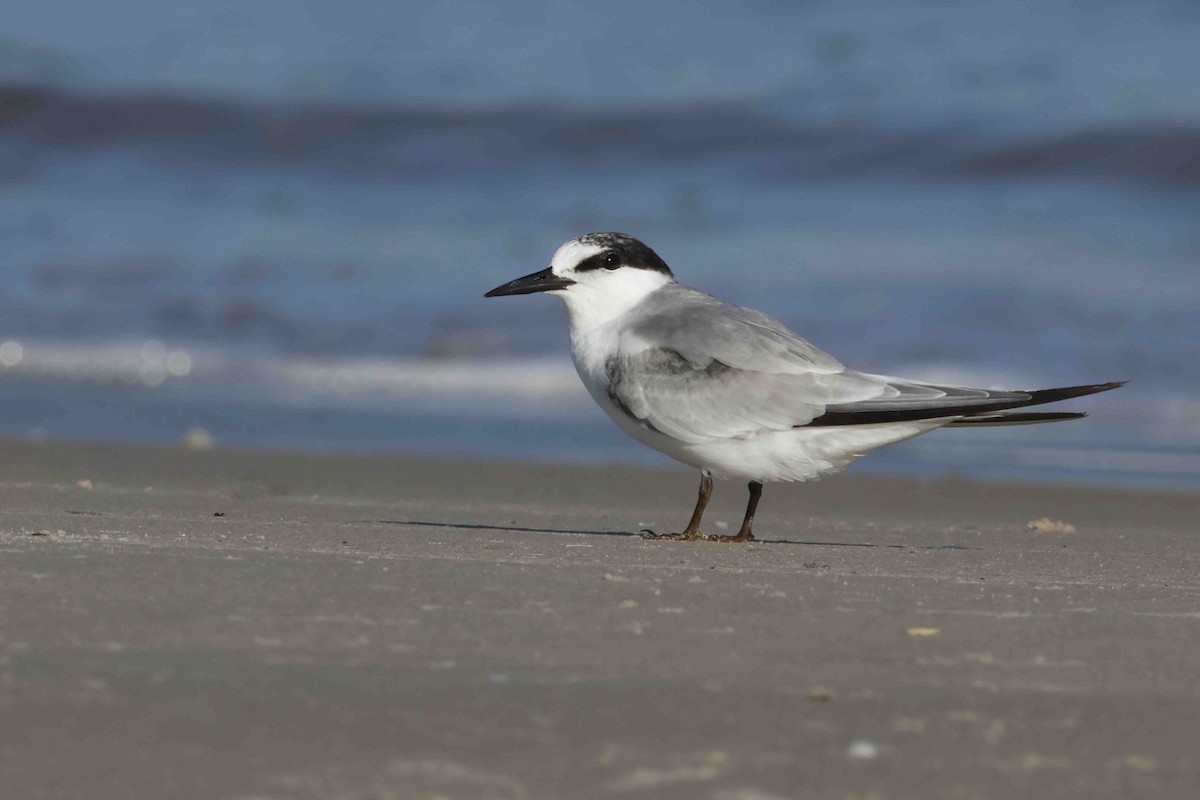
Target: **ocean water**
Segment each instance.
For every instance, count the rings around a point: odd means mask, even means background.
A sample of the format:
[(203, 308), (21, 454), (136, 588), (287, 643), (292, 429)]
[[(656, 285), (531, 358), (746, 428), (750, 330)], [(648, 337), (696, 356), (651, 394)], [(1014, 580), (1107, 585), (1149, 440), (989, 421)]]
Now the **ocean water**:
[(856, 470), (1200, 490), (1200, 92), (1200, 15), (1190, 3), (771, 3), (609, 4), (601, 10), (573, 3), (253, 3), (176, 4), (125, 2), (29, 4), (7, 15), (0, 53), (0, 433), (169, 442), (201, 427), (221, 445), (470, 455), (595, 463), (666, 463), (619, 434), (585, 396), (568, 361), (563, 313), (552, 297), (482, 299), (487, 288), (544, 266), (560, 241), (590, 230), (625, 230), (651, 243), (685, 281), (725, 299), (764, 309), (853, 367), (934, 380), (1018, 389), (1130, 378), (1126, 389), (1068, 404), (1093, 414), (1077, 424), (934, 434), (871, 455)]

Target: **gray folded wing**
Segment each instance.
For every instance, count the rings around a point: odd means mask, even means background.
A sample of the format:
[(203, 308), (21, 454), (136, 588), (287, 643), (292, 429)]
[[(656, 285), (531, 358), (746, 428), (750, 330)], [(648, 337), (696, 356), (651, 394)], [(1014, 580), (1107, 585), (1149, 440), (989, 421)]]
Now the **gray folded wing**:
[(641, 304), (626, 325), (622, 347), (636, 350), (643, 346), (672, 350), (693, 364), (703, 366), (715, 359), (731, 367), (763, 373), (835, 373), (845, 370), (837, 360), (791, 332), (782, 323), (760, 312), (723, 303), (694, 289), (677, 284), (671, 284), (659, 290)]
[(622, 411), (645, 426), (686, 442), (745, 436), (815, 424), (870, 423), (881, 412), (901, 412), (906, 419), (962, 415), (966, 409), (991, 407), (1002, 401), (1017, 405), (1030, 398), (1030, 394), (938, 386), (849, 370), (766, 315), (722, 303), (691, 289), (675, 286), (676, 291), (649, 304), (626, 326), (617, 354), (607, 363), (608, 395)]

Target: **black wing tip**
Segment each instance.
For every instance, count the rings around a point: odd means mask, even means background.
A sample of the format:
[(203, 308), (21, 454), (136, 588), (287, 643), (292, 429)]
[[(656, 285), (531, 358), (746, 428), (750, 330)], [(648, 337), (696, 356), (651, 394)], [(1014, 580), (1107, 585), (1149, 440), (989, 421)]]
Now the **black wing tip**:
[(981, 417), (998, 412), (1022, 407), (1052, 403), (1107, 391), (1124, 386), (1129, 381), (1116, 381), (1106, 383), (1037, 390), (1020, 390), (1026, 397), (1019, 400), (1008, 400), (967, 406), (908, 409), (889, 411), (829, 411), (813, 420), (806, 426), (816, 427), (904, 422), (953, 417)]
[(1049, 403), (1108, 391), (1123, 387), (1129, 381), (1123, 380), (1104, 383), (1037, 390), (1023, 390), (1023, 393), (1030, 394), (1030, 402), (1020, 405)]
[(1093, 392), (1102, 392), (1120, 388), (1129, 383), (1129, 380), (1112, 381), (1104, 383), (1081, 386), (1072, 388), (1091, 390)]
[(1077, 390), (1089, 393), (1097, 393), (1111, 390), (1123, 387), (1130, 381), (1127, 380), (1121, 380), (1117, 381), (1113, 381), (1097, 384), (1084, 385), (1072, 387), (1064, 387), (1061, 391)]

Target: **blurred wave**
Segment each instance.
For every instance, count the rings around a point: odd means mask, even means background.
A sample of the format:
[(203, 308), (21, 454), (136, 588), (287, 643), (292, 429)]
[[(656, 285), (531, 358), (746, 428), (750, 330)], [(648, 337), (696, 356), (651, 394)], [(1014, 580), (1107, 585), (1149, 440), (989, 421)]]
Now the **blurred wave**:
[(200, 164), (258, 171), (285, 169), (328, 170), (352, 175), (365, 173), (376, 179), (427, 181), (518, 165), (524, 171), (544, 163), (659, 165), (666, 162), (725, 162), (757, 180), (794, 181), (801, 179), (871, 175), (958, 178), (1070, 177), (1086, 180), (1124, 179), (1187, 185), (1200, 182), (1200, 122), (1150, 118), (1065, 133), (1055, 130), (1004, 135), (971, 127), (897, 128), (853, 122), (802, 124), (768, 116), (753, 102), (713, 102), (610, 109), (581, 108), (543, 103), (481, 108), (377, 107), (313, 104), (296, 107), (167, 95), (74, 95), (43, 87), (0, 85), (0, 123), (7, 146), (0, 154), (0, 176), (36, 173), (40, 161), (61, 159), (63, 149), (79, 152), (135, 147), (142, 157), (181, 165)]

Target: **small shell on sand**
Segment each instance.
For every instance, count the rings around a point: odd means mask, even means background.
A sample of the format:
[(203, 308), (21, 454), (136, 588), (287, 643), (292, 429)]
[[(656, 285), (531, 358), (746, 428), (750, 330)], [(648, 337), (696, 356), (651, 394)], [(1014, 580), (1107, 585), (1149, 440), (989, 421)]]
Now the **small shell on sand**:
[(1045, 517), (1031, 521), (1026, 526), (1028, 530), (1040, 532), (1069, 533), (1075, 533), (1076, 529), (1073, 525), (1060, 521), (1054, 521), (1047, 517)]
[(941, 629), (929, 627), (911, 627), (906, 629), (906, 634), (911, 637), (929, 637), (938, 635)]

